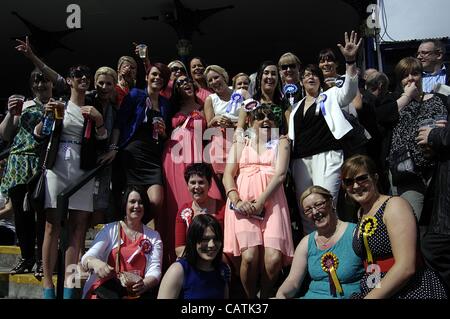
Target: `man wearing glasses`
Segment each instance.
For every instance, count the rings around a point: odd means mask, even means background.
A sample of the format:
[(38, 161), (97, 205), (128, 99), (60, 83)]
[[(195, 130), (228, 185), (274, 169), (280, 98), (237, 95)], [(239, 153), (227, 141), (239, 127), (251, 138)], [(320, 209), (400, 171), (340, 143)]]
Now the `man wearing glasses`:
[(416, 54), (417, 58), (421, 61), (423, 68), (423, 74), (422, 83), (423, 91), (429, 93), (434, 91), (436, 85), (437, 83), (450, 85), (450, 70), (443, 63), (446, 51), (445, 45), (441, 41), (437, 40), (424, 40), (420, 45)]

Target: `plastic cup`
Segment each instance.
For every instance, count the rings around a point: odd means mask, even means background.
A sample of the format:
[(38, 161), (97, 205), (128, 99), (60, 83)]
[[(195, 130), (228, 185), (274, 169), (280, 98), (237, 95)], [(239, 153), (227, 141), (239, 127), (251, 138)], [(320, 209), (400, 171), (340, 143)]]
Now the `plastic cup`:
[[(132, 287), (137, 281), (135, 282), (129, 282), (127, 285), (127, 291), (128, 299), (132, 299), (139, 298), (139, 294), (138, 296), (133, 290), (132, 292)], [(128, 272), (132, 273), (140, 277), (140, 271), (138, 270), (128, 270)]]
[(63, 119), (64, 113), (64, 104), (61, 102), (60, 102), (56, 104), (54, 115), (55, 113), (55, 119)]
[(146, 58), (147, 45), (143, 44), (140, 44), (136, 47), (138, 48), (139, 56), (139, 57), (143, 59)]
[(16, 94), (9, 97), (9, 99), (14, 99), (18, 100), (18, 103), (15, 112), (17, 115), (21, 114), (23, 108), (23, 104), (26, 98), (24, 97), (26, 96)]
[(422, 120), (419, 124), (419, 128), (432, 128), (436, 127), (436, 121), (433, 119), (424, 119), (426, 120)]
[(440, 115), (436, 115), (432, 118), (437, 122), (438, 121), (447, 121), (447, 116), (442, 114)]
[(153, 134), (153, 139), (158, 140), (158, 131), (156, 130), (156, 126), (155, 124), (159, 122), (162, 122), (163, 120), (163, 118), (161, 117), (153, 117), (152, 121), (153, 127), (153, 131), (152, 136)]

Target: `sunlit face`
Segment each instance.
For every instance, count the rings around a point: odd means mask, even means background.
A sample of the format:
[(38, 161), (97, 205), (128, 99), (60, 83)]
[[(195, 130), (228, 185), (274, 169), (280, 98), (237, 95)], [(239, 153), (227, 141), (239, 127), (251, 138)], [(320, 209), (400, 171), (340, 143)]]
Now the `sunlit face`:
[(184, 75), (181, 75), (176, 81), (177, 86), (178, 88), (178, 92), (184, 97), (191, 97), (195, 95), (194, 85), (191, 79)]
[(429, 72), (435, 71), (433, 70), (436, 65), (441, 63), (439, 59), (441, 54), (436, 48), (432, 42), (425, 42), (420, 45), (417, 51), (417, 57), (420, 61), (422, 64), (424, 71)]
[(90, 75), (84, 72), (76, 72), (79, 70), (76, 70), (69, 79), (68, 83), (71, 88), (76, 90), (79, 91), (84, 91), (84, 92), (88, 90), (90, 85)]
[(147, 82), (149, 90), (152, 91), (157, 92), (155, 91), (160, 91), (163, 85), (163, 79), (161, 75), (161, 73), (159, 69), (155, 67), (152, 67), (147, 77)]
[(252, 125), (253, 129), (258, 129), (262, 128), (267, 129), (273, 128), (275, 125), (276, 118), (274, 113), (271, 111), (263, 110), (265, 111), (257, 111), (254, 115), (254, 119)]
[(237, 78), (235, 82), (235, 89), (243, 89), (248, 90), (250, 82), (249, 78), (246, 76), (242, 75)]
[(182, 75), (186, 75), (185, 71), (182, 65), (178, 63), (174, 62), (176, 63), (171, 64), (170, 69), (171, 73), (170, 78), (172, 80), (174, 80), (178, 78)]
[(114, 80), (112, 76), (107, 74), (102, 74), (98, 76), (95, 84), (97, 92), (98, 95), (101, 100), (106, 100), (111, 99), (112, 96), (115, 89), (115, 87)]
[(299, 81), (299, 68), (297, 64), (294, 60), (287, 58), (280, 60), (280, 75), (283, 82), (289, 84), (297, 84)]
[(217, 93), (222, 91), (228, 87), (222, 75), (212, 70), (211, 70), (207, 73), (206, 77), (207, 83), (209, 87)]
[(415, 83), (416, 87), (421, 88), (422, 86), (422, 74), (418, 71), (412, 71), (411, 73), (404, 77), (401, 81), (402, 88), (403, 87), (404, 87), (408, 84)]
[(358, 203), (362, 204), (370, 200), (373, 195), (376, 191), (376, 180), (368, 173), (366, 169), (362, 169), (353, 176), (344, 176), (342, 180), (343, 187), (344, 187), (349, 197)]
[(203, 74), (205, 70), (205, 68), (199, 59), (192, 59), (190, 63), (190, 69), (191, 75), (194, 80), (201, 80), (204, 76)]
[(217, 237), (212, 228), (208, 226), (205, 230), (202, 237), (201, 241), (196, 244), (197, 253), (201, 259), (212, 262), (216, 257), (222, 245), (222, 243)]
[(337, 77), (337, 63), (329, 59), (321, 59), (319, 63), (319, 67), (322, 71), (325, 79), (326, 78), (332, 77), (331, 78)]
[(36, 97), (41, 101), (47, 101), (52, 95), (53, 84), (49, 78), (40, 73), (36, 73), (38, 74), (34, 74), (31, 85), (33, 94)]
[(305, 70), (305, 71), (302, 76), (302, 84), (306, 91), (309, 92), (314, 92), (314, 94), (318, 92), (319, 92), (320, 86), (320, 78), (309, 70)]
[(333, 215), (331, 200), (326, 198), (322, 195), (317, 193), (312, 193), (304, 199), (302, 203), (303, 211), (306, 217), (314, 223), (315, 227), (319, 229), (327, 226), (331, 223), (332, 219), (331, 213)]
[(119, 76), (121, 76), (127, 80), (128, 81), (134, 81), (136, 78), (136, 72), (137, 74), (136, 66), (133, 64), (127, 61), (125, 61), (121, 64), (118, 74), (119, 72)]
[(270, 92), (275, 90), (276, 87), (278, 83), (278, 70), (276, 65), (268, 65), (263, 71), (262, 77), (261, 80), (261, 87), (262, 91)]
[(126, 217), (128, 221), (134, 220), (138, 220), (140, 221), (144, 215), (144, 208), (143, 203), (141, 197), (139, 193), (135, 191), (133, 191), (129, 194), (126, 207)]
[(211, 185), (210, 184), (206, 178), (207, 177), (203, 177), (196, 175), (191, 175), (188, 181), (188, 189), (191, 195), (193, 200), (200, 204), (206, 202), (208, 198), (208, 193)]

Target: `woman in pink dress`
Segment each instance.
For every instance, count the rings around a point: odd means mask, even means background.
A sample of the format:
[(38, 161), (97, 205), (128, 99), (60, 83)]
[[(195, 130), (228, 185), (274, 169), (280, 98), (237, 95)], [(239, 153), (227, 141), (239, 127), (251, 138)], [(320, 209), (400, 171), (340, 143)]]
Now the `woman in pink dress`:
[[(269, 106), (260, 106), (254, 101), (254, 109), (249, 112), (250, 126), (250, 131), (242, 142), (235, 142), (231, 149), (223, 180), (228, 200), (226, 207), (224, 226), (225, 231), (224, 246), (224, 252), (236, 257), (241, 255), (240, 275), (243, 286), (248, 298), (255, 298), (260, 287), (260, 298), (266, 298), (274, 296), (274, 286), (282, 267), (291, 263), (294, 253), (289, 212), (286, 199), (282, 185), (285, 178), (288, 166), (290, 150), (289, 141), (285, 138), (279, 138), (275, 122), (275, 115)], [(251, 104), (246, 104), (247, 110)], [(238, 170), (239, 174), (235, 183)]]
[[(192, 199), (183, 176), (186, 166), (192, 163), (198, 163), (203, 161), (203, 144), (202, 138), (203, 132), (206, 127), (206, 121), (202, 112), (201, 107), (198, 101), (192, 80), (183, 74), (174, 83), (171, 105), (178, 108), (172, 119), (172, 125), (173, 131), (170, 140), (167, 141), (163, 152), (163, 168), (165, 195), (163, 214), (158, 220), (156, 227), (160, 233), (164, 243), (164, 266), (167, 267), (176, 260), (174, 241), (175, 218), (178, 211), (184, 204)], [(209, 192), (210, 197), (217, 199), (221, 199), (220, 193), (214, 181)]]

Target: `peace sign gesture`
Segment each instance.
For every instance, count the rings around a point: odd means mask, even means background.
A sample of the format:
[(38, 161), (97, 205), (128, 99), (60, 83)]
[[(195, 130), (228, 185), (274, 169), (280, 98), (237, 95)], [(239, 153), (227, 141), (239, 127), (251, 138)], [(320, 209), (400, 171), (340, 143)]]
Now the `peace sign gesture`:
[(33, 55), (34, 54), (29, 43), (29, 40), (27, 35), (25, 41), (19, 40), (21, 39), (17, 39), (15, 40), (19, 43), (15, 48), (16, 50), (23, 53), (27, 58), (31, 58)]
[(350, 37), (349, 39), (348, 34), (346, 31), (344, 35), (345, 37), (345, 46), (343, 46), (339, 43), (336, 45), (338, 46), (346, 61), (353, 61), (356, 59), (356, 55), (361, 44), (361, 40), (360, 38), (358, 42), (357, 32), (351, 31)]

